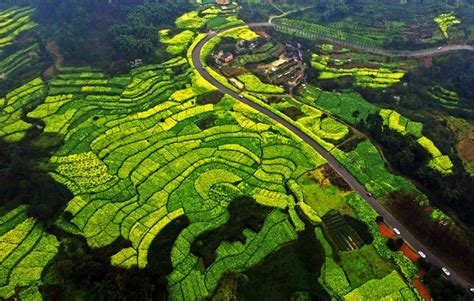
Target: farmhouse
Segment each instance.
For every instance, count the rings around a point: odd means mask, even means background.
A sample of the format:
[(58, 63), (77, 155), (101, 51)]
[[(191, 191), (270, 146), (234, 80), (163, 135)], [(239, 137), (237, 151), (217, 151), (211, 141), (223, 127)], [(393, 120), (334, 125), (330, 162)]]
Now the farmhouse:
[(216, 0), (216, 4), (221, 5), (230, 5), (232, 2), (232, 0)]
[(227, 64), (233, 61), (234, 57), (234, 55), (230, 52), (225, 52), (221, 50), (215, 56), (216, 63), (221, 64)]

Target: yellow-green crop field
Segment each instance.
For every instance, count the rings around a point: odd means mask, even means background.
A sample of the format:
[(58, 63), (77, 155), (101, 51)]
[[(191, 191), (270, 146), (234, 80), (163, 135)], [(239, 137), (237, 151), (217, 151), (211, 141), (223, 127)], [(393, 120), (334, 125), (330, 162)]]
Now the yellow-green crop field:
[(450, 13), (444, 13), (446, 14), (441, 14), (433, 20), (439, 25), (439, 26), (445, 38), (448, 38), (448, 29), (453, 26), (461, 23), (461, 21), (453, 15)]
[(421, 123), (411, 121), (394, 110), (382, 109), (379, 113), (386, 125), (404, 135), (408, 135), (409, 134), (416, 138), (418, 142), (432, 157), (431, 161), (429, 162), (429, 166), (444, 174), (452, 173), (453, 163), (447, 155), (443, 155), (441, 152), (430, 139), (424, 136), (422, 132), (423, 126)]
[[(170, 38), (168, 29), (159, 33), (161, 42), (167, 44), (172, 59), (158, 64), (146, 64), (121, 75), (113, 76), (93, 67), (62, 67), (52, 80), (34, 79), (12, 90), (0, 99), (0, 135), (6, 143), (19, 144), (30, 138), (27, 133), (35, 126), (41, 135), (58, 137), (62, 141), (38, 167), (71, 193), (58, 219), (45, 227), (42, 221), (29, 216), (27, 204), (0, 210), (0, 298), (19, 298), (23, 300), (42, 300), (42, 285), (54, 284), (57, 279), (45, 278), (45, 273), (65, 251), (65, 240), (81, 238), (93, 252), (114, 246), (106, 259), (116, 269), (147, 269), (151, 266), (150, 251), (158, 236), (176, 221), (184, 217), (190, 222), (180, 229), (170, 251), (170, 271), (166, 276), (166, 289), (170, 300), (203, 300), (213, 296), (227, 274), (247, 271), (299, 240), (308, 231), (321, 250), (321, 269), (312, 280), (334, 299), (356, 300), (371, 299), (419, 300), (410, 283), (419, 269), (400, 253), (390, 251), (378, 231), (375, 211), (353, 192), (341, 189), (326, 176), (320, 181), (313, 178), (315, 171), (328, 167), (324, 158), (294, 134), (264, 115), (227, 95), (222, 95), (192, 67), (192, 50), (205, 35), (197, 32), (211, 20), (219, 16), (222, 10), (212, 7), (187, 13), (176, 20), (177, 34)], [(410, 182), (389, 172), (374, 145), (365, 139), (351, 151), (343, 152), (333, 144), (344, 141), (350, 133), (349, 127), (323, 111), (339, 115), (341, 104), (347, 104), (347, 109), (340, 118), (346, 122), (358, 121), (377, 109), (372, 104), (360, 104), (357, 94), (334, 95), (313, 88), (299, 99), (287, 97), (283, 103), (267, 104), (269, 94), (284, 94), (284, 89), (260, 81), (255, 75), (248, 73), (237, 78), (244, 83), (243, 95), (274, 112), (312, 137), (335, 156), (357, 179), (377, 196), (401, 189), (416, 191)], [(230, 203), (241, 197), (247, 197), (255, 204), (267, 210), (258, 229), (246, 226), (241, 232), (241, 240), (222, 240), (216, 245), (214, 260), (208, 266), (191, 248), (198, 238), (231, 222)], [(324, 216), (331, 210), (338, 210), (365, 223), (374, 240), (367, 243), (360, 241), (344, 254), (347, 258), (366, 256), (359, 264), (352, 266), (340, 262), (323, 229)], [(221, 37), (252, 40), (259, 35), (244, 26), (227, 30), (210, 42), (205, 51), (211, 51)], [(294, 120), (283, 113), (289, 107), (300, 109), (304, 117)], [(2, 20), (12, 18), (27, 11), (20, 9), (1, 12)], [(365, 274), (363, 283), (356, 284), (352, 277), (358, 273)], [(370, 259), (382, 265), (376, 272), (371, 271)], [(402, 118), (393, 118), (399, 128)], [(351, 239), (349, 235), (341, 234), (339, 239)], [(212, 70), (211, 76), (224, 77)], [(42, 120), (40, 126), (30, 120)]]
[(373, 88), (385, 88), (395, 83), (397, 83), (402, 79), (405, 74), (402, 70), (393, 70), (381, 67), (376, 69), (368, 68), (337, 68), (328, 66), (329, 62), (329, 56), (323, 55), (313, 54), (311, 63), (312, 67), (319, 71), (320, 70), (319, 79), (334, 79), (345, 76), (349, 76), (355, 78), (355, 85)]

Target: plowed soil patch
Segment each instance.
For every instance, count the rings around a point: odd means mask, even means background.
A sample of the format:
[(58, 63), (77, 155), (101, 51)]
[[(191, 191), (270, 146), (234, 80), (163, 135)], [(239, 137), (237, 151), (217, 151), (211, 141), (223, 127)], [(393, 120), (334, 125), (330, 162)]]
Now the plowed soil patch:
[(418, 261), (419, 256), (417, 253), (405, 244), (404, 243), (400, 249), (400, 250), (403, 254), (413, 262), (416, 263), (417, 259)]
[(431, 300), (430, 294), (426, 287), (422, 284), (420, 280), (416, 279), (412, 281), (413, 286), (414, 286), (423, 298), (428, 301)]
[(384, 223), (380, 223), (379, 226), (379, 230), (382, 236), (389, 238), (391, 238), (395, 239), (396, 237), (392, 229)]

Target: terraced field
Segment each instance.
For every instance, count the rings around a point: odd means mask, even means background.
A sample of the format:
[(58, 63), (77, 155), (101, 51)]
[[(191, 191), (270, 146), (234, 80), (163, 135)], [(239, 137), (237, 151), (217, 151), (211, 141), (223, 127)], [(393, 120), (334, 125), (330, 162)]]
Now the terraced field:
[[(25, 105), (20, 96), (31, 94), (35, 91), (45, 92), (45, 101), (27, 116), (43, 120), (45, 133), (55, 133), (64, 137), (65, 145), (50, 159), (49, 168), (53, 178), (67, 186), (75, 196), (68, 204), (66, 210), (72, 214), (71, 222), (62, 225), (67, 231), (84, 236), (91, 247), (97, 248), (109, 245), (120, 236), (131, 241), (132, 246), (121, 250), (111, 258), (112, 264), (124, 267), (137, 266), (143, 268), (147, 265), (148, 249), (154, 238), (165, 226), (178, 217), (186, 215), (192, 224), (181, 232), (172, 251), (173, 272), (169, 277), (171, 297), (176, 299), (206, 297), (213, 291), (222, 275), (227, 271), (244, 269), (259, 261), (274, 249), (296, 238), (295, 225), (302, 223), (294, 211), (296, 203), (303, 202), (287, 192), (285, 185), (290, 181), (297, 187), (296, 179), (325, 162), (322, 158), (265, 118), (225, 97), (216, 104), (197, 104), (196, 97), (203, 88), (191, 84), (190, 70), (171, 79), (173, 67), (180, 66), (186, 69), (187, 61), (179, 57), (160, 65), (137, 68), (128, 76), (108, 78), (98, 71), (90, 68), (64, 68), (58, 77), (48, 83), (46, 89), (39, 79), (7, 95), (8, 116), (3, 123), (20, 118), (14, 109)], [(242, 195), (252, 196), (257, 203), (274, 208), (258, 233), (248, 230), (244, 231), (245, 243), (224, 243), (218, 248), (216, 261), (203, 273), (198, 271), (198, 258), (190, 252), (190, 244), (199, 235), (220, 226), (230, 218), (226, 209), (232, 199)], [(14, 128), (5, 135), (17, 141), (31, 125), (17, 121), (5, 129)], [(203, 130), (196, 125), (211, 116), (215, 116), (215, 121)], [(293, 213), (289, 216), (283, 213), (288, 210)]]
[(374, 88), (385, 88), (395, 83), (397, 83), (402, 79), (405, 74), (402, 70), (398, 70), (386, 68), (345, 68), (343, 63), (339, 68), (329, 66), (331, 56), (314, 54), (312, 56), (311, 66), (320, 72), (319, 79), (323, 80), (332, 79), (349, 76), (354, 78), (355, 82), (354, 85), (358, 86)]
[(34, 9), (29, 7), (21, 7), (15, 6), (0, 13), (0, 93), (3, 94), (40, 75), (43, 68), (49, 63), (46, 55), (42, 52), (38, 38), (38, 25), (31, 19), (34, 13)]
[(384, 120), (384, 124), (404, 135), (411, 135), (416, 138), (419, 144), (430, 154), (432, 158), (429, 163), (429, 166), (444, 174), (448, 174), (452, 173), (453, 164), (449, 156), (443, 154), (430, 139), (422, 135), (423, 126), (421, 123), (412, 121), (401, 115), (395, 111), (386, 109), (382, 109), (379, 113)]
[(18, 141), (25, 137), (26, 131), (32, 125), (20, 119), (23, 113), (23, 109), (27, 106), (41, 100), (44, 95), (44, 90), (45, 86), (41, 79), (38, 78), (8, 93), (4, 98), (0, 98), (0, 126), (1, 124), (0, 134), (6, 141), (13, 142)]
[(35, 22), (31, 20), (31, 14), (33, 11), (33, 9), (28, 7), (13, 7), (0, 13), (0, 50), (12, 44), (17, 37), (24, 32), (28, 31), (37, 26)]
[(20, 206), (0, 217), (0, 293), (0, 297), (8, 298), (14, 294), (17, 287), (26, 287), (27, 289), (21, 291), (19, 295), (22, 300), (37, 300), (41, 299), (41, 295), (38, 290), (37, 286), (41, 284), (41, 277), (44, 267), (51, 261), (58, 251), (59, 243), (55, 236), (45, 232), (38, 222), (27, 216), (27, 206)]
[[(22, 300), (41, 300), (41, 286), (51, 280), (42, 274), (63, 250), (63, 235), (83, 237), (91, 249), (113, 248), (110, 263), (117, 268), (145, 270), (150, 264), (150, 250), (160, 233), (178, 219), (184, 218), (190, 222), (179, 231), (171, 249), (171, 271), (166, 277), (170, 300), (194, 300), (212, 297), (227, 273), (244, 273), (299, 240), (306, 230), (313, 234), (324, 250), (321, 274), (317, 282), (333, 297), (350, 300), (367, 299), (374, 290), (378, 299), (417, 300), (417, 295), (406, 281), (416, 278), (417, 268), (400, 253), (390, 251), (378, 232), (375, 211), (353, 192), (340, 190), (326, 174), (319, 183), (310, 176), (327, 162), (302, 140), (273, 120), (219, 92), (193, 68), (190, 61), (192, 50), (203, 37), (198, 28), (215, 28), (241, 22), (233, 16), (225, 16), (219, 9), (209, 8), (204, 11), (187, 13), (176, 20), (177, 31), (162, 30), (160, 37), (172, 58), (164, 63), (133, 68), (130, 73), (113, 77), (91, 67), (63, 67), (54, 79), (45, 82), (37, 78), (13, 90), (0, 100), (0, 135), (9, 143), (22, 143), (30, 137), (31, 130), (60, 137), (62, 142), (49, 160), (39, 166), (56, 181), (66, 186), (74, 197), (66, 203), (63, 214), (54, 222), (55, 235), (40, 222), (28, 216), (26, 204), (0, 212), (0, 298), (18, 297)], [(360, 102), (355, 94), (339, 95), (322, 92), (310, 86), (300, 99), (284, 98), (282, 89), (262, 82), (250, 73), (238, 78), (246, 84), (242, 94), (288, 120), (326, 148), (363, 184), (377, 196), (402, 188), (415, 189), (411, 183), (388, 172), (375, 146), (368, 141), (360, 142), (354, 150), (343, 151), (337, 147), (351, 135), (348, 127), (322, 111), (328, 111), (350, 124), (380, 110), (371, 104)], [(322, 220), (313, 204), (320, 200), (308, 199), (313, 191), (326, 189), (339, 199), (323, 206), (325, 211), (339, 210), (366, 223), (375, 241), (368, 246), (374, 251), (356, 267), (349, 267), (335, 260), (332, 249), (322, 231)], [(245, 227), (239, 234), (241, 239), (223, 239), (215, 244), (211, 261), (192, 250), (200, 238), (233, 222), (230, 209), (232, 202), (244, 197), (268, 211), (257, 228)], [(338, 242), (341, 251), (357, 251), (364, 243), (351, 226), (336, 224), (329, 235)], [(209, 52), (222, 37), (250, 40), (258, 36), (247, 27), (240, 27), (217, 36), (203, 52)], [(354, 277), (368, 269), (368, 260), (383, 262), (383, 274), (368, 274), (354, 282)], [(284, 101), (271, 104), (268, 98), (277, 93)], [(304, 114), (293, 120), (291, 114), (296, 110)], [(213, 71), (213, 75), (232, 87), (222, 76)], [(126, 241), (129, 245), (116, 247), (118, 241)]]
[(345, 121), (353, 125), (365, 120), (371, 114), (377, 113), (384, 119), (384, 124), (404, 135), (410, 135), (417, 139), (420, 145), (428, 151), (432, 158), (429, 163), (430, 167), (444, 174), (452, 173), (452, 169), (453, 165), (449, 157), (441, 153), (431, 140), (424, 136), (422, 132), (423, 128), (423, 124), (409, 120), (395, 111), (386, 109), (381, 109), (373, 104), (369, 103), (358, 94), (354, 93), (333, 93), (325, 91), (309, 86), (297, 97), (301, 101), (317, 108), (331, 113)]

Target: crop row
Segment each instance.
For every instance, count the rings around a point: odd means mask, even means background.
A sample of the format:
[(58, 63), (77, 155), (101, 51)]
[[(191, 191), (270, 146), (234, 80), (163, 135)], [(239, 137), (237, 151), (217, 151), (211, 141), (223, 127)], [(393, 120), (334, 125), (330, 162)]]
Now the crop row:
[(352, 291), (344, 296), (344, 300), (366, 300), (370, 299), (377, 300), (383, 299), (392, 300), (406, 300), (404, 301), (418, 300), (414, 294), (411, 290), (396, 271), (393, 272), (381, 279), (376, 279), (370, 280)]
[(9, 9), (0, 13), (0, 20), (2, 20), (0, 23), (0, 50), (12, 44), (16, 37), (22, 33), (32, 29), (38, 25), (30, 19), (33, 12), (33, 8), (23, 7), (24, 8), (17, 7), (13, 7)]
[[(180, 61), (174, 60), (152, 68), (137, 68), (127, 77), (107, 79), (95, 70), (71, 69), (61, 70), (63, 76), (51, 83), (47, 92), (53, 92), (28, 116), (42, 119), (46, 124), (44, 131), (63, 135), (65, 143), (49, 162), (50, 173), (57, 181), (66, 185), (75, 195), (66, 208), (72, 215), (70, 226), (60, 224), (65, 229), (84, 236), (91, 247), (104, 247), (121, 237), (131, 241), (131, 246), (121, 250), (110, 258), (113, 265), (146, 267), (149, 248), (154, 238), (172, 221), (186, 214), (191, 225), (180, 233), (172, 252), (174, 272), (170, 275), (171, 291), (175, 299), (183, 296), (206, 297), (214, 289), (223, 273), (230, 270), (243, 269), (260, 261), (264, 256), (296, 236), (296, 231), (286, 215), (276, 209), (267, 219), (266, 225), (257, 233), (245, 232), (248, 241), (240, 246), (224, 243), (219, 247), (217, 260), (206, 272), (206, 276), (197, 270), (198, 258), (190, 252), (190, 244), (199, 234), (223, 224), (229, 217), (226, 208), (234, 197), (247, 194), (266, 206), (284, 209), (295, 207), (293, 197), (286, 192), (285, 183), (290, 179), (295, 179), (324, 161), (262, 116), (227, 97), (216, 104), (198, 104), (196, 98), (202, 90), (196, 88), (193, 74), (186, 71), (176, 77), (182, 84), (170, 83), (167, 79), (171, 72), (167, 67)], [(103, 95), (95, 91), (82, 89), (88, 85), (110, 87), (118, 90), (112, 95)], [(215, 122), (203, 130), (196, 125), (210, 116), (216, 116)], [(298, 224), (299, 217), (293, 213), (292, 222)]]
[(29, 46), (25, 48), (15, 52), (8, 56), (0, 60), (0, 68), (4, 77), (7, 77), (12, 74), (19, 70), (26, 68), (33, 60), (33, 57), (29, 54), (38, 50), (38, 44), (34, 43)]
[(405, 74), (402, 70), (393, 70), (385, 68), (379, 68), (375, 69), (367, 68), (337, 68), (328, 66), (329, 58), (326, 56), (322, 56), (315, 54), (313, 54), (311, 63), (312, 67), (319, 71), (320, 70), (319, 79), (335, 79), (341, 77), (350, 76), (354, 78), (356, 86), (360, 86), (376, 88), (385, 88), (393, 84), (398, 83)]
[(254, 92), (272, 94), (279, 94), (284, 92), (284, 89), (280, 87), (264, 83), (256, 76), (250, 73), (246, 73), (248, 74), (239, 75), (238, 78), (244, 85), (245, 89), (249, 91)]
[(317, 107), (317, 108), (330, 113), (353, 125), (365, 120), (369, 115), (378, 112), (379, 108), (363, 99), (358, 93), (334, 93), (320, 90), (314, 87), (309, 87), (297, 98), (307, 104)]
[(452, 172), (453, 164), (449, 157), (447, 155), (443, 155), (439, 149), (435, 145), (432, 140), (422, 135), (423, 125), (418, 122), (414, 122), (401, 115), (395, 111), (386, 109), (382, 109), (379, 113), (383, 119), (386, 125), (404, 135), (408, 135), (409, 134), (416, 138), (418, 143), (430, 154), (432, 158), (429, 163), (429, 166), (438, 171), (444, 174), (448, 174)]
[(42, 272), (58, 251), (59, 243), (53, 235), (45, 233), (39, 224), (32, 218), (26, 218), (27, 206), (20, 206), (0, 217), (0, 227), (1, 231), (0, 240), (0, 298), (8, 299), (16, 293), (16, 289), (20, 287), (30, 287), (29, 294), (38, 298), (40, 294), (37, 287), (41, 282), (41, 278)]
[(294, 20), (283, 18), (279, 18), (274, 20), (277, 30), (287, 33), (295, 34), (304, 38), (310, 38), (314, 39), (320, 37), (321, 37), (344, 41), (364, 46), (370, 47), (374, 47), (378, 46), (378, 42), (372, 39), (366, 38), (362, 36), (352, 34), (341, 31), (341, 30), (317, 24), (299, 20)]
[(27, 129), (31, 128), (31, 124), (23, 121), (21, 117), (26, 106), (32, 105), (43, 97), (44, 91), (44, 86), (41, 79), (37, 78), (22, 86), (10, 92), (2, 99), (0, 99), (0, 136), (4, 137), (7, 141), (19, 141), (24, 137)]
[(394, 175), (387, 170), (381, 157), (376, 147), (368, 140), (359, 143), (355, 149), (347, 153), (345, 153), (337, 149), (333, 149), (332, 153), (351, 173), (362, 184), (377, 197), (382, 196), (389, 192), (396, 191), (401, 189), (409, 191), (417, 191), (414, 185), (410, 182), (402, 177)]

